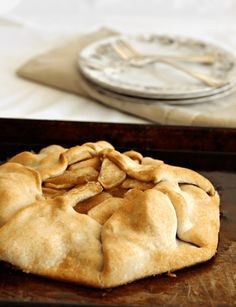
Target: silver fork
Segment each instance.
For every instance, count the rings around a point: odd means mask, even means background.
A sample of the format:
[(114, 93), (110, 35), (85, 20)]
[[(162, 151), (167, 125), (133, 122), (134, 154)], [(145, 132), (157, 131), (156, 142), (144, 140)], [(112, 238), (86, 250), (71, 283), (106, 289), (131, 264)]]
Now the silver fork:
[[(186, 73), (194, 78), (199, 80), (205, 84), (212, 87), (220, 87), (226, 85), (228, 82), (209, 77), (201, 73), (194, 71), (191, 69), (177, 63), (176, 62), (177, 58), (179, 61), (180, 59), (176, 57), (164, 56), (146, 55), (141, 53), (137, 50), (131, 45), (127, 42), (123, 40), (117, 40), (111, 44), (113, 49), (120, 58), (124, 60), (129, 62), (129, 64), (140, 67), (142, 67), (151, 63), (159, 61), (171, 66), (176, 69)], [(187, 60), (193, 62), (199, 62), (201, 58), (191, 57), (192, 58)], [(203, 60), (206, 61), (205, 57)], [(182, 56), (181, 59), (182, 61)]]
[(216, 61), (217, 57), (218, 56), (214, 53), (210, 54), (198, 55), (182, 55), (184, 56), (178, 55), (158, 55), (150, 54), (146, 55), (142, 54), (137, 50), (130, 44), (127, 42), (123, 40), (117, 40), (112, 47), (117, 48), (117, 51), (122, 53), (124, 50), (127, 56), (128, 55), (131, 57), (138, 57), (142, 56), (142, 58), (145, 58), (147, 64), (160, 60), (169, 60), (187, 62), (193, 63), (212, 64)]

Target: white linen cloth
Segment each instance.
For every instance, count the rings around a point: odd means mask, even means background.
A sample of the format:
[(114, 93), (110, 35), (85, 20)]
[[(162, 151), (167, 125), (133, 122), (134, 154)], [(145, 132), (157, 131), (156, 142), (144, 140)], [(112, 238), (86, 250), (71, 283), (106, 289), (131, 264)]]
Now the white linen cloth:
[[(198, 125), (236, 127), (236, 94), (230, 96), (221, 100), (204, 106), (204, 111), (202, 105), (196, 105), (189, 107), (176, 107), (164, 105), (159, 105), (154, 119), (153, 116), (154, 112), (145, 105), (141, 111), (147, 114), (146, 119), (130, 115), (112, 108), (107, 107), (90, 99), (51, 88), (19, 78), (14, 72), (29, 59), (57, 46), (64, 44), (72, 39), (76, 33), (90, 31), (102, 26), (107, 26), (119, 31), (131, 33), (150, 32), (185, 35), (206, 39), (215, 42), (232, 51), (236, 48), (236, 27), (234, 22), (236, 15), (236, 2), (232, 0), (225, 1), (215, 0), (209, 3), (204, 1), (175, 0), (163, 1), (159, 0), (153, 1), (133, 1), (111, 0), (77, 1), (71, 0), (70, 5), (65, 5), (69, 1), (36, 1), (22, 0), (14, 9), (0, 19), (0, 80), (1, 84), (0, 91), (0, 117), (32, 118), (95, 121), (145, 123), (150, 119), (163, 124)], [(135, 109), (132, 104), (126, 105), (126, 111), (135, 114), (131, 109)], [(117, 109), (122, 109), (122, 105), (117, 105)], [(217, 19), (221, 20), (220, 24)]]
[(45, 32), (20, 23), (2, 19), (0, 21), (0, 40), (1, 44), (0, 53), (0, 67), (1, 71), (0, 76), (0, 117), (9, 118), (51, 119), (66, 120), (95, 121), (124, 122), (142, 122), (140, 119), (130, 116), (109, 108), (102, 106), (95, 102), (88, 99), (34, 83), (20, 78), (15, 74), (20, 65), (32, 57), (55, 46), (68, 39), (68, 34), (54, 33)]

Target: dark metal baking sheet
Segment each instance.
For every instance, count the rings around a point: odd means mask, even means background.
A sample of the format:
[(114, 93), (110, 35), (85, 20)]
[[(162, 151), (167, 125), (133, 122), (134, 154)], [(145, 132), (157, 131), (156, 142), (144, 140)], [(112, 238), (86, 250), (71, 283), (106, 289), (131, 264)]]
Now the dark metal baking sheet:
[(22, 150), (37, 150), (49, 144), (60, 144), (68, 147), (90, 141), (95, 141), (103, 139), (109, 141), (120, 150), (135, 149), (146, 155), (162, 159), (167, 163), (188, 167), (199, 171), (211, 180), (219, 192), (221, 199), (221, 225), (219, 246), (217, 255), (208, 262), (178, 271), (175, 278), (164, 275), (142, 279), (127, 285), (108, 290), (98, 290), (50, 280), (29, 274), (14, 270), (3, 262), (0, 263), (0, 305), (7, 306), (114, 306), (226, 306), (236, 305), (236, 129), (189, 127), (177, 127), (146, 125), (77, 122), (10, 119), (0, 119), (0, 160), (4, 161), (9, 157)]

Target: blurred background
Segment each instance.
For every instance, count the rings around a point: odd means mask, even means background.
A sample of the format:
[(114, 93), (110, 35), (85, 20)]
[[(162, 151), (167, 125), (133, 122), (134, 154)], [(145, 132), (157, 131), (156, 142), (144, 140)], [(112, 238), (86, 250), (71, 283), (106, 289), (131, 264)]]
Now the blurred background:
[(0, 14), (6, 14), (37, 26), (55, 29), (66, 29), (71, 31), (78, 30), (85, 30), (104, 25), (117, 28), (122, 31), (143, 31), (152, 29), (156, 31), (171, 31), (176, 32), (183, 31), (192, 33), (194, 27), (194, 31), (201, 33), (204, 28), (218, 30), (224, 32), (225, 28), (236, 24), (236, 0), (213, 0), (209, 1), (199, 0), (104, 0), (1, 0), (0, 9)]
[[(235, 53), (236, 47), (236, 0), (213, 0), (209, 1), (201, 0), (0, 0), (0, 81), (2, 85), (0, 89), (0, 117), (48, 118), (76, 120), (92, 120), (128, 122), (143, 122), (143, 120), (120, 112), (102, 105), (98, 107), (96, 103), (83, 98), (24, 80), (17, 77), (15, 73), (18, 67), (31, 58), (47, 50), (63, 43), (75, 34), (95, 30), (101, 27), (106, 27), (126, 33), (137, 33), (148, 32), (183, 35), (206, 39), (217, 43)], [(92, 112), (95, 107), (96, 113)]]

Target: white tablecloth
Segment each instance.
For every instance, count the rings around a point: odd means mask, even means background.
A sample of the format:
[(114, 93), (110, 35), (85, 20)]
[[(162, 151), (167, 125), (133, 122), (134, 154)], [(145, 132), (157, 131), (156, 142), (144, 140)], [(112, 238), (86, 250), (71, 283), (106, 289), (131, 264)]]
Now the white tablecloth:
[(89, 121), (144, 123), (148, 121), (139, 118), (102, 105), (91, 100), (22, 79), (16, 76), (15, 72), (18, 67), (30, 58), (42, 52), (60, 45), (76, 34), (97, 29), (103, 25), (119, 31), (129, 33), (151, 32), (184, 35), (210, 40), (234, 52), (236, 48), (236, 0), (214, 0), (208, 1), (198, 0), (132, 0), (128, 1), (118, 0), (49, 0), (45, 1), (35, 0), (3, 0), (0, 5), (0, 110), (0, 117), (46, 119), (55, 119)]

